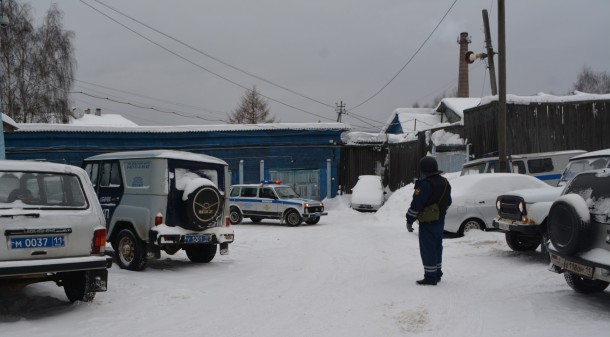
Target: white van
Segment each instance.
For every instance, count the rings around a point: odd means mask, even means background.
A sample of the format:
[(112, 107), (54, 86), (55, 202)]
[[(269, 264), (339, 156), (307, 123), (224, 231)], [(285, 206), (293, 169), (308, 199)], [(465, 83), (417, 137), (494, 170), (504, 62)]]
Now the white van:
[[(572, 150), (568, 151), (562, 151), (538, 153), (513, 155), (507, 157), (508, 172), (526, 174), (534, 176), (552, 186), (556, 186), (570, 158), (587, 152), (583, 150)], [(465, 175), (483, 173), (493, 173), (497, 171), (499, 161), (497, 157), (488, 157), (470, 161), (464, 164), (462, 170), (461, 175)]]

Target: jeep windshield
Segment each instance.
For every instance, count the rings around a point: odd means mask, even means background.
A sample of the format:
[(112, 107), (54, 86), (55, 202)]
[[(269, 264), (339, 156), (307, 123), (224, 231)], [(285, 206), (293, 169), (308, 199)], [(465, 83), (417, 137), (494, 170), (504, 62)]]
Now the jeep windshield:
[(0, 209), (9, 209), (13, 208), (28, 209), (47, 209), (51, 208), (74, 209), (86, 209), (88, 206), (80, 181), (76, 175), (46, 172), (0, 171)]
[(609, 167), (610, 163), (610, 156), (605, 156), (603, 157), (585, 158), (572, 161), (569, 162), (564, 171), (560, 179), (559, 178), (558, 186), (563, 186), (577, 174), (586, 171), (599, 169)]
[(285, 186), (287, 187), (276, 187), (275, 190), (277, 194), (280, 199), (291, 198), (298, 198), (299, 196), (291, 187)]

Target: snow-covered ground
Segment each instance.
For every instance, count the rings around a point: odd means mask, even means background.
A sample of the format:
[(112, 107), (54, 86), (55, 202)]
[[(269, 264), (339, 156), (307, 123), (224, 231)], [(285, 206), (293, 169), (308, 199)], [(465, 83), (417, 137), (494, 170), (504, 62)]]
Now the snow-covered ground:
[(358, 213), (348, 208), (349, 198), (344, 196), (325, 201), (329, 214), (317, 224), (291, 228), (274, 221), (252, 224), (247, 221), (234, 227), (237, 237), (228, 256), (218, 256), (209, 264), (191, 264), (183, 252), (154, 261), (142, 273), (120, 270), (115, 264), (110, 270), (108, 292), (98, 294), (93, 302), (69, 304), (62, 289), (50, 283), (33, 285), (20, 289), (0, 289), (0, 336), (266, 336), (381, 336), (608, 336), (610, 331), (610, 291), (588, 296), (575, 293), (565, 282), (562, 276), (548, 271), (540, 252), (514, 252), (509, 249), (501, 233), (469, 232), (465, 237), (444, 239), (443, 281), (437, 286), (417, 286), (414, 281), (424, 276), (418, 249), (417, 229), (412, 233), (406, 232), (404, 216), (413, 191), (411, 184), (393, 194), (378, 213)]

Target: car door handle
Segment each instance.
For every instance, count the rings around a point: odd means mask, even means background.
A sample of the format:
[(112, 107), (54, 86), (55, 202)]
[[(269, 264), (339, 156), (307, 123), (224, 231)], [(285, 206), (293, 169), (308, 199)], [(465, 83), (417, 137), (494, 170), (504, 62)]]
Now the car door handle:
[(483, 201), (479, 201), (479, 204), (484, 204), (487, 202)]

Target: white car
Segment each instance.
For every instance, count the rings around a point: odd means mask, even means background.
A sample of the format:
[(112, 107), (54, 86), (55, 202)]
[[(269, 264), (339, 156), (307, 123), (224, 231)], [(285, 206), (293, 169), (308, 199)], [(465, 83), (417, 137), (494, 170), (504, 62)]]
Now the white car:
[(107, 270), (112, 264), (112, 257), (105, 256), (106, 230), (103, 213), (92, 186), (85, 172), (81, 168), (68, 165), (26, 161), (0, 160), (0, 226), (3, 234), (0, 239), (0, 286), (9, 285), (26, 285), (37, 282), (52, 281), (63, 288), (69, 301), (91, 301), (97, 292), (107, 291)]
[(324, 204), (320, 201), (308, 199), (300, 198), (290, 185), (281, 184), (279, 180), (275, 181), (265, 180), (258, 184), (246, 184), (234, 185), (231, 187), (229, 203), (230, 215), (230, 220), (231, 224), (240, 224), (244, 218), (249, 218), (252, 222), (257, 223), (265, 219), (279, 219), (281, 222), (293, 227), (298, 226), (304, 221), (308, 224), (316, 224), (320, 221), (320, 217), (329, 214), (324, 209)]
[(550, 189), (554, 188), (534, 177), (527, 175), (512, 173), (486, 173), (482, 174), (470, 175), (456, 177), (450, 181), (452, 188), (452, 203), (447, 212), (445, 220), (445, 231), (463, 235), (467, 230), (476, 229), (484, 230), (488, 228), (492, 228), (492, 221), (497, 216), (496, 201), (498, 196), (514, 190), (529, 188), (545, 188)]
[(351, 208), (359, 211), (376, 211), (385, 203), (385, 194), (382, 183), (381, 177), (373, 175), (360, 175), (358, 181), (352, 190), (350, 205)]

